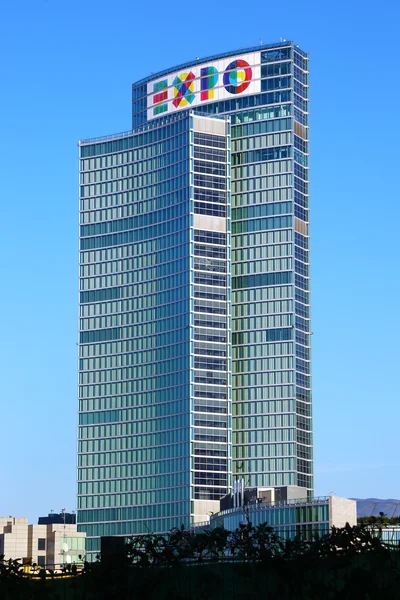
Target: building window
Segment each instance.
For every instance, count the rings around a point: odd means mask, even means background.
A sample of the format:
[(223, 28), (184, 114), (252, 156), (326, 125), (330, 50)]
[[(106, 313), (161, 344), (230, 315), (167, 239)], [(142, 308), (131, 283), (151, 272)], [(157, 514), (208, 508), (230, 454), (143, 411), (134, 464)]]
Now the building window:
[(46, 539), (44, 538), (38, 538), (38, 550), (45, 550), (46, 548)]
[(37, 558), (37, 562), (38, 566), (44, 567), (46, 563), (46, 557), (44, 556), (38, 556)]

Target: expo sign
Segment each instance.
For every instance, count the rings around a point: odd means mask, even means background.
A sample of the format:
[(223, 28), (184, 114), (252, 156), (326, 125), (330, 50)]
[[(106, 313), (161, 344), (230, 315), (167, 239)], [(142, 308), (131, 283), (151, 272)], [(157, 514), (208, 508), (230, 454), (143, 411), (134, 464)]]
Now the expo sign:
[(173, 73), (156, 81), (152, 81), (147, 84), (147, 106), (148, 120), (161, 115), (171, 113), (175, 111), (209, 102), (230, 98), (234, 95), (248, 95), (260, 92), (260, 52), (255, 52), (232, 58), (222, 59), (215, 61), (211, 64), (196, 64), (181, 71)]

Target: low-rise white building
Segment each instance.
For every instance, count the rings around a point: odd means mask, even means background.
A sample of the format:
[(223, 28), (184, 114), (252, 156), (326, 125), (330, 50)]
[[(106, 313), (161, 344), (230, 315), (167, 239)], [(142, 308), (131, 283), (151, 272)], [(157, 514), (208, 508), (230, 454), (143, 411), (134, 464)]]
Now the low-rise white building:
[(85, 551), (86, 533), (77, 531), (77, 524), (62, 524), (56, 523), (36, 525), (29, 525), (27, 518), (16, 518), (11, 516), (4, 518), (0, 517), (0, 556), (4, 554), (4, 559), (29, 559), (38, 565), (53, 569), (68, 564), (81, 564)]

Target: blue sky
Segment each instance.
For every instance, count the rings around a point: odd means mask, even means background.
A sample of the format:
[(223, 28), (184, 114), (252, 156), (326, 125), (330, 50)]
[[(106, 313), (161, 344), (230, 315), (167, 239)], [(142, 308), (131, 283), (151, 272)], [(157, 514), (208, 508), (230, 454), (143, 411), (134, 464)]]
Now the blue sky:
[(75, 509), (75, 448), (76, 408), (78, 139), (129, 130), (131, 83), (155, 71), (212, 53), (290, 38), (311, 54), (312, 250), (315, 486), (316, 495), (335, 494), (351, 497), (400, 497), (398, 430), (400, 415), (398, 383), (399, 361), (399, 218), (398, 157), (399, 119), (398, 38), (399, 4), (340, 1), (323, 5), (317, 1), (254, 4), (202, 2), (182, 4), (156, 1), (150, 5), (122, 0), (118, 2), (41, 0), (37, 2), (3, 0), (0, 24), (1, 81), (0, 108), (1, 135), (0, 156), (2, 213), (1, 312), (2, 318), (0, 354), (1, 380), (0, 454), (2, 458), (0, 515), (28, 516), (32, 521), (52, 510)]

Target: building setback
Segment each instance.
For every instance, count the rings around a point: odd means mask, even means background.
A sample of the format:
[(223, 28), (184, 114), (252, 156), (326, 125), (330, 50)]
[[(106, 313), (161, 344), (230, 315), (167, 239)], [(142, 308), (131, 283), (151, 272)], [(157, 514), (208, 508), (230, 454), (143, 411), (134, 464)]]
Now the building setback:
[(99, 552), (99, 536), (159, 532), (205, 520), (210, 512), (218, 511), (219, 499), (232, 489), (232, 478), (241, 477), (249, 487), (297, 485), (313, 493), (310, 361), (310, 321), (308, 179), (308, 56), (290, 41), (222, 54), (169, 69), (133, 84), (133, 131), (80, 142), (80, 282), (78, 516), (79, 529), (88, 532), (88, 553)]

